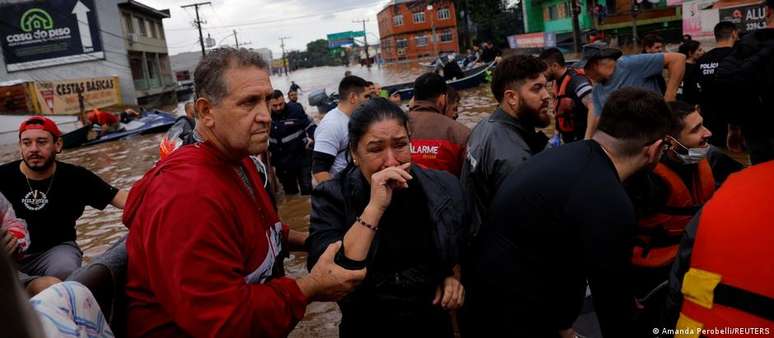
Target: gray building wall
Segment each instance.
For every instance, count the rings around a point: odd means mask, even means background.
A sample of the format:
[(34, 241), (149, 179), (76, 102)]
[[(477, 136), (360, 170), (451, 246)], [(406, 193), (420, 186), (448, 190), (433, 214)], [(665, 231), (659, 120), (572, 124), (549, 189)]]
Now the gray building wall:
[[(137, 100), (127, 54), (120, 13), (117, 4), (124, 1), (114, 0), (95, 0), (98, 24), (100, 28), (105, 59), (86, 62), (66, 64), (60, 66), (46, 67), (8, 73), (2, 53), (0, 51), (0, 81), (18, 79), (37, 81), (54, 81), (59, 80), (111, 76), (118, 76), (120, 80), (122, 99), (125, 104), (136, 104)], [(0, 4), (21, 2), (23, 1), (3, 0)]]

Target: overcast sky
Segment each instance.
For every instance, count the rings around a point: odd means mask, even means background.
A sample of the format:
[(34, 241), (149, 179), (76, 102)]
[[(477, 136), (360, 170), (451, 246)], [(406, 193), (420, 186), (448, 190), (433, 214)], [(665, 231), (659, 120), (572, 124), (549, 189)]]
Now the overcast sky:
[[(201, 6), (199, 10), (200, 17), (207, 22), (203, 27), (205, 39), (208, 33), (219, 43), (234, 45), (232, 31), (236, 29), (240, 45), (244, 42), (251, 42), (246, 47), (271, 49), (275, 58), (279, 58), (281, 54), (279, 38), (283, 36), (291, 37), (286, 42), (286, 50), (304, 50), (308, 42), (318, 39), (325, 39), (327, 34), (345, 31), (362, 29), (362, 23), (353, 23), (353, 20), (369, 19), (365, 25), (370, 45), (378, 41), (378, 27), (376, 15), (390, 0), (212, 0), (212, 5)], [(199, 51), (198, 34), (192, 24), (195, 17), (194, 7), (184, 9), (179, 6), (202, 1), (196, 0), (138, 0), (157, 9), (169, 9), (172, 17), (164, 20), (165, 33), (170, 55), (191, 51)]]

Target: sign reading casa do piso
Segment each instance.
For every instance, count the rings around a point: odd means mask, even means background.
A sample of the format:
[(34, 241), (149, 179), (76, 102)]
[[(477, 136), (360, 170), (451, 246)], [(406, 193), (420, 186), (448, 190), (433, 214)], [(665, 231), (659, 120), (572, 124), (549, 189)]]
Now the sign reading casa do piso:
[(26, 1), (0, 5), (0, 39), (6, 66), (8, 72), (72, 63), (104, 59), (104, 54), (94, 0), (49, 0), (45, 1)]

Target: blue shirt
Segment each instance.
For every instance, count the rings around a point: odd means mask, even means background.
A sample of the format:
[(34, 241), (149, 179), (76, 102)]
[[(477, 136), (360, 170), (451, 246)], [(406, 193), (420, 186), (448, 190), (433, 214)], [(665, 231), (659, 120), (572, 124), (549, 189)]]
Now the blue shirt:
[(594, 107), (594, 114), (599, 117), (602, 112), (602, 108), (606, 102), (611, 93), (623, 87), (637, 87), (650, 90), (662, 94), (656, 76), (662, 73), (664, 66), (664, 55), (660, 53), (658, 54), (643, 54), (623, 56), (617, 60), (616, 68), (610, 80), (603, 84), (595, 84), (593, 90), (592, 95)]

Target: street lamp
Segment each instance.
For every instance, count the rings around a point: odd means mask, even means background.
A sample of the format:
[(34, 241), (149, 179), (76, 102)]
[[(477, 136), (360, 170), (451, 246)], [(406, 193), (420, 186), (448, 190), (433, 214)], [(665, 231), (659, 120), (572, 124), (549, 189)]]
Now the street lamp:
[(432, 9), (433, 11), (433, 6), (428, 4), (427, 9), (429, 12), (431, 24), (431, 31), (432, 29), (431, 37), (433, 48), (433, 52), (436, 57), (438, 57), (435, 28), (434, 23), (434, 19)]

